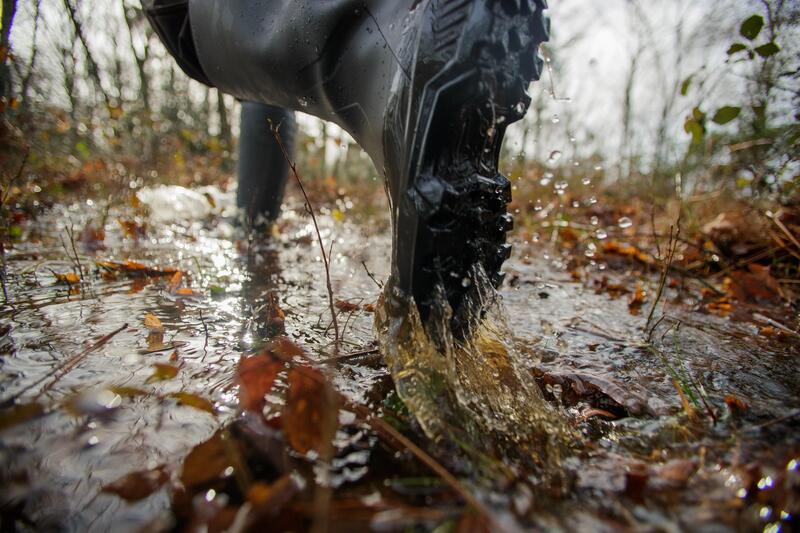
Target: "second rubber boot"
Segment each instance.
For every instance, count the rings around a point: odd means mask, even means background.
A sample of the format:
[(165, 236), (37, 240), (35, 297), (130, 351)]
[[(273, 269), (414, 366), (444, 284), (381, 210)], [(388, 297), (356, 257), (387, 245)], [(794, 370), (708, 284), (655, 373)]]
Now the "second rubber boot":
[(504, 238), (512, 222), (507, 210), (511, 189), (508, 180), (498, 172), (498, 156), (506, 127), (523, 116), (530, 101), (526, 91), (530, 81), (539, 77), (542, 63), (537, 54), (538, 45), (548, 38), (543, 0), (241, 0), (235, 1), (189, 0), (190, 28), (202, 70), (215, 86), (242, 99), (296, 109), (336, 123), (352, 134), (386, 178), (393, 219), (392, 285), (413, 296), (424, 319), (434, 304), (437, 285), (443, 287), (457, 322), (473, 269), (483, 270), (497, 285), (502, 279), (499, 269), (511, 251)]
[(243, 212), (250, 224), (257, 224), (274, 220), (279, 214), (289, 171), (289, 165), (272, 132), (271, 125), (279, 126), (282, 140), (287, 153), (291, 154), (293, 150), (296, 128), (294, 112), (283, 108), (252, 102), (242, 102), (237, 167), (238, 188), (237, 193), (237, 205)]

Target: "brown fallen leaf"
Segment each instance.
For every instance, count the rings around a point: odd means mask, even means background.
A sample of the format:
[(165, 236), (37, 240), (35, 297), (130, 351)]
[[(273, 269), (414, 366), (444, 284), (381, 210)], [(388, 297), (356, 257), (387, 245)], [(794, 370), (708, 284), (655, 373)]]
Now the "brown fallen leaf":
[(79, 275), (73, 272), (66, 273), (62, 274), (53, 272), (56, 279), (57, 283), (64, 283), (70, 285), (80, 283), (81, 279)]
[(132, 276), (171, 276), (180, 269), (173, 267), (165, 267), (149, 266), (139, 262), (129, 260), (122, 262), (106, 260), (96, 260), (95, 263), (98, 267), (106, 271), (123, 273)]
[(118, 218), (117, 221), (122, 230), (125, 237), (132, 238), (137, 240), (146, 237), (147, 229), (146, 224), (140, 223), (134, 220), (127, 220)]
[(646, 301), (646, 293), (643, 287), (641, 282), (638, 282), (634, 293), (629, 300), (628, 305), (629, 310), (630, 314), (635, 316), (639, 314), (642, 306)]
[(79, 236), (79, 240), (87, 250), (94, 251), (100, 250), (106, 248), (103, 242), (105, 238), (105, 232), (102, 227), (96, 228), (90, 223), (87, 223)]
[(215, 480), (221, 477), (226, 469), (232, 465), (225, 448), (222, 435), (222, 429), (206, 441), (194, 447), (190, 453), (185, 458), (180, 476), (180, 480), (187, 491), (191, 491)]
[(158, 317), (151, 313), (146, 313), (143, 320), (143, 323), (146, 328), (151, 331), (163, 331), (164, 329), (162, 323)]
[(655, 484), (670, 488), (681, 488), (686, 485), (690, 477), (694, 474), (697, 469), (697, 465), (694, 461), (686, 459), (673, 459), (655, 469), (656, 478), (653, 480)]
[(748, 271), (741, 270), (735, 271), (732, 275), (732, 292), (738, 302), (743, 303), (759, 304), (776, 303), (782, 300), (780, 284), (770, 273), (770, 268), (753, 263), (748, 266)]
[(724, 401), (732, 415), (740, 417), (746, 413), (748, 409), (748, 404), (743, 400), (736, 396), (732, 394), (725, 395)]
[(239, 405), (242, 410), (250, 410), (260, 412), (264, 404), (264, 397), (272, 388), (276, 376), (283, 369), (284, 363), (266, 354), (260, 354), (242, 358), (237, 369), (237, 381), (239, 385)]
[(127, 501), (138, 501), (147, 497), (162, 487), (169, 478), (164, 465), (160, 465), (152, 469), (131, 473), (103, 487), (102, 492), (110, 493), (114, 494)]
[(182, 282), (182, 272), (178, 271), (173, 274), (168, 283), (167, 287), (169, 292), (173, 293), (178, 290)]
[(297, 452), (304, 454), (312, 450), (322, 454), (329, 448), (337, 429), (339, 408), (337, 395), (330, 384), (319, 371), (308, 367), (295, 367), (289, 370), (288, 381), (289, 387), (282, 415), (283, 425), (288, 441)]
[(291, 474), (286, 474), (270, 484), (260, 481), (253, 483), (250, 488), (247, 495), (247, 499), (254, 507), (266, 509), (273, 512), (279, 509), (301, 490), (297, 482)]
[(178, 375), (179, 368), (175, 366), (163, 363), (153, 363), (154, 371), (153, 373), (144, 383), (150, 383), (172, 379)]
[(547, 386), (559, 385), (561, 389), (561, 400), (567, 405), (573, 405), (580, 401), (585, 401), (594, 407), (621, 416), (646, 414), (647, 408), (647, 401), (627, 385), (622, 386), (606, 378), (601, 377), (586, 373), (570, 372), (555, 372), (549, 373), (539, 369), (534, 369), (534, 376), (538, 384), (543, 391), (546, 397), (550, 395), (547, 391)]
[(178, 401), (179, 404), (187, 406), (210, 413), (213, 415), (217, 415), (213, 404), (208, 400), (196, 394), (184, 392), (177, 392), (169, 395)]
[(344, 300), (336, 300), (335, 304), (334, 304), (337, 309), (342, 312), (353, 312), (359, 310), (360, 308), (359, 304)]
[(14, 426), (27, 422), (44, 414), (46, 409), (40, 403), (31, 403), (15, 405), (0, 412), (0, 432)]

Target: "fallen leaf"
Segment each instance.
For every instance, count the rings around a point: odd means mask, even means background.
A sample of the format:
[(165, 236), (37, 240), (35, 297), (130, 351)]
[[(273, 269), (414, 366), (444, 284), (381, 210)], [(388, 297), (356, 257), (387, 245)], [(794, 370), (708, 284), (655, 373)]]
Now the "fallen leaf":
[(114, 494), (127, 501), (138, 501), (145, 498), (153, 493), (163, 486), (169, 478), (164, 465), (160, 465), (152, 469), (131, 473), (103, 487), (101, 491)]
[(686, 459), (674, 459), (658, 467), (655, 472), (657, 477), (657, 484), (671, 488), (681, 488), (686, 485), (690, 477), (694, 474), (697, 469), (697, 465), (694, 461)]
[(111, 386), (107, 389), (123, 397), (131, 398), (136, 397), (143, 396), (147, 396), (149, 393), (145, 390), (133, 387), (125, 386)]
[(196, 394), (184, 392), (171, 393), (171, 397), (176, 399), (180, 404), (195, 408), (209, 413), (215, 415), (216, 413), (214, 406), (210, 401)]
[(141, 224), (133, 220), (127, 220), (118, 218), (117, 221), (121, 228), (125, 237), (132, 238), (137, 240), (146, 236), (146, 224)]
[(266, 354), (260, 354), (241, 358), (237, 372), (237, 379), (239, 386), (239, 405), (242, 410), (251, 410), (260, 412), (264, 403), (264, 397), (271, 389), (277, 375), (283, 368), (283, 363)]
[(146, 313), (143, 321), (144, 325), (148, 330), (153, 331), (163, 331), (164, 328), (160, 319), (151, 313)]
[(295, 343), (289, 338), (284, 335), (272, 339), (267, 346), (267, 350), (274, 356), (284, 361), (289, 361), (296, 357), (305, 355), (305, 352), (302, 347)]
[(332, 387), (319, 371), (307, 367), (290, 368), (287, 381), (289, 386), (282, 415), (283, 425), (289, 443), (297, 452), (304, 454), (312, 450), (322, 454), (330, 445), (338, 426), (338, 399)]
[(167, 287), (169, 292), (173, 293), (178, 290), (181, 284), (182, 280), (182, 272), (178, 271), (173, 274), (168, 283)]
[(105, 248), (103, 242), (105, 238), (105, 232), (103, 228), (95, 228), (91, 223), (87, 223), (79, 237), (80, 242), (89, 250), (92, 251), (100, 250)]
[(172, 379), (178, 375), (179, 368), (175, 366), (163, 363), (155, 363), (153, 366), (155, 370), (151, 376), (144, 383), (150, 383)]
[(343, 312), (352, 312), (356, 311), (360, 309), (360, 305), (344, 300), (336, 300), (335, 304), (334, 304), (337, 309)]
[(81, 279), (79, 275), (73, 272), (62, 274), (58, 273), (54, 273), (55, 278), (58, 283), (65, 283), (69, 285), (80, 283)]
[(567, 405), (573, 405), (580, 401), (586, 401), (592, 406), (620, 416), (645, 414), (647, 407), (647, 402), (627, 385), (621, 386), (608, 379), (587, 373), (567, 372), (557, 372), (549, 373), (539, 369), (534, 369), (534, 377), (541, 388), (548, 397), (547, 386), (559, 385), (561, 389), (561, 400)]
[(254, 506), (272, 511), (276, 511), (284, 505), (296, 494), (301, 490), (297, 482), (291, 474), (286, 474), (270, 484), (260, 481), (253, 483), (250, 488), (247, 495), (247, 500)]
[(228, 467), (232, 466), (222, 439), (222, 429), (207, 440), (193, 448), (186, 457), (183, 464), (180, 480), (185, 488), (190, 491), (220, 478)]
[(35, 402), (31, 403), (15, 405), (8, 409), (3, 410), (0, 414), (0, 432), (14, 426), (27, 422), (44, 414), (45, 410), (41, 404)]
[(727, 394), (724, 399), (725, 403), (733, 416), (741, 416), (745, 414), (748, 409), (748, 404), (743, 400), (732, 394)]
[(173, 292), (174, 295), (187, 297), (200, 296), (200, 293), (197, 292), (192, 289), (187, 287), (182, 287), (184, 288), (179, 288)]
[(634, 293), (631, 297), (628, 303), (629, 311), (631, 315), (638, 315), (640, 311), (642, 306), (646, 300), (646, 293), (644, 290), (641, 282), (638, 282)]
[(133, 276), (171, 276), (180, 269), (173, 267), (163, 267), (149, 266), (139, 262), (129, 260), (124, 262), (105, 260), (96, 260), (95, 263), (98, 267), (107, 271), (124, 273)]
[(770, 273), (770, 268), (753, 263), (748, 266), (748, 271), (739, 270), (732, 273), (732, 292), (738, 302), (743, 303), (761, 304), (768, 303), (775, 303), (781, 301), (781, 289), (779, 283)]

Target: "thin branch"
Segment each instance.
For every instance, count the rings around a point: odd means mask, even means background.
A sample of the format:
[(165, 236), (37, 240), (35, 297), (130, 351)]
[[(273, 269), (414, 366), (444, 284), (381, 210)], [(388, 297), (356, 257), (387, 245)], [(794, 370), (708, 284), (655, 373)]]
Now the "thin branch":
[(331, 312), (335, 338), (334, 347), (334, 353), (338, 354), (339, 349), (340, 337), (330, 273), (330, 259), (326, 252), (324, 244), (313, 207), (306, 192), (301, 178), (298, 172), (295, 164), (291, 159), (283, 143), (279, 130), (281, 124), (275, 125), (270, 119), (270, 126), (277, 143), (299, 186), (305, 201), (305, 207), (311, 217), (316, 233), (324, 265), (326, 277), (326, 283), (328, 295), (330, 311)]

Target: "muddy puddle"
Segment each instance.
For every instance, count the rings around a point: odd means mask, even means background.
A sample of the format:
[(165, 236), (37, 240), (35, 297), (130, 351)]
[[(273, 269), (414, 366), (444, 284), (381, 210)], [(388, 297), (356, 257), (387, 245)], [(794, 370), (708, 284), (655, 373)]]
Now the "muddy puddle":
[[(350, 217), (345, 204), (319, 210), (322, 238), (333, 245), (331, 274), (343, 340), (334, 350), (324, 272), (313, 226), (302, 205), (290, 205), (275, 228), (246, 232), (234, 221), (231, 194), (212, 189), (155, 188), (137, 191), (137, 199), (111, 208), (91, 201), (57, 206), (24, 225), (20, 242), (6, 254), (8, 299), (0, 315), (2, 413), (1, 440), (3, 529), (128, 531), (194, 528), (248, 530), (247, 511), (279, 529), (451, 530), (455, 528), (683, 531), (786, 530), (796, 527), (800, 481), (800, 381), (797, 334), (774, 339), (759, 335), (760, 324), (696, 312), (690, 298), (674, 304), (678, 289), (668, 288), (655, 319), (647, 324), (647, 310), (633, 315), (628, 303), (575, 280), (549, 248), (520, 242), (507, 266), (508, 278), (480, 336), (467, 344), (433, 342), (413, 319), (381, 337), (390, 367), (380, 353), (374, 325), (381, 282), (387, 277), (390, 249), (388, 220)], [(286, 339), (304, 352), (285, 364), (301, 359), (333, 384), (339, 405), (332, 450), (297, 452), (279, 438), (297, 377), (288, 366), (279, 371), (263, 406), (264, 421), (241, 412), (241, 355), (258, 353), (277, 339)], [(189, 505), (176, 495), (175, 485), (188, 484), (188, 455), (198, 462), (198, 445), (214, 446), (230, 437), (250, 442), (239, 455), (247, 465), (223, 466), (217, 479), (195, 479)], [(104, 489), (132, 472), (150, 471), (159, 480), (134, 498)], [(469, 511), (452, 484), (408, 450), (414, 442), (476, 498), (480, 509)], [(437, 382), (448, 391), (439, 406), (424, 397)], [(102, 242), (85, 229), (105, 228)], [(421, 393), (413, 376), (428, 375)], [(369, 423), (371, 417), (389, 421), (391, 428)], [(83, 283), (66, 276), (82, 272)], [(395, 394), (390, 366), (401, 392)], [(431, 364), (440, 373), (429, 380)]]

